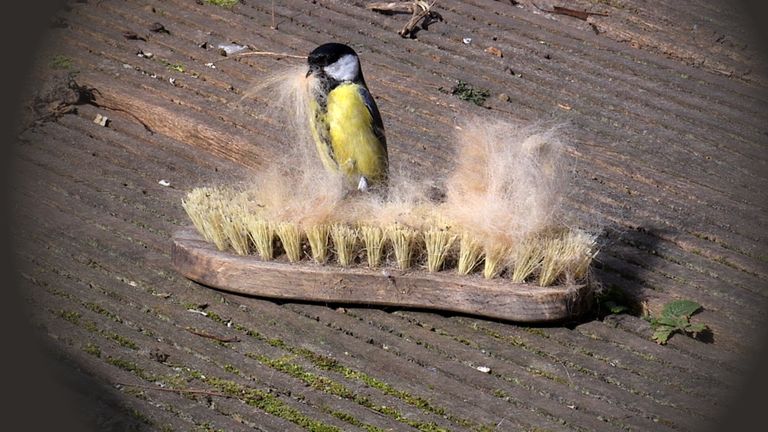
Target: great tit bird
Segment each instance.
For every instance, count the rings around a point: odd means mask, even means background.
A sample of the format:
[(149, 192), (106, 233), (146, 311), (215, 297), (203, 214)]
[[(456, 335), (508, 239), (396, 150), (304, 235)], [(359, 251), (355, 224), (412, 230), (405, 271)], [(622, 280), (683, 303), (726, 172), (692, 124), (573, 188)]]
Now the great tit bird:
[(310, 128), (323, 164), (330, 171), (343, 174), (357, 190), (380, 189), (386, 185), (388, 174), (388, 154), (382, 119), (376, 104), (365, 83), (358, 56), (351, 47), (338, 43), (326, 43), (315, 48), (309, 55), (307, 77), (313, 76), (319, 81), (310, 102)]

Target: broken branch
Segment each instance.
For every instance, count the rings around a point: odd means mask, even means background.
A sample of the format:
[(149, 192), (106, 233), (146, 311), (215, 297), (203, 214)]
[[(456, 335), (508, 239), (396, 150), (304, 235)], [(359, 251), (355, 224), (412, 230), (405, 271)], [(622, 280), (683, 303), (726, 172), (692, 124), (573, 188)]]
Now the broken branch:
[(606, 14), (602, 13), (582, 11), (558, 6), (553, 6), (552, 10), (543, 9), (538, 6), (534, 4), (535, 7), (543, 12), (548, 13), (564, 15), (576, 18), (582, 20), (586, 21), (590, 16), (609, 16)]
[(428, 25), (435, 21), (442, 21), (442, 16), (438, 13), (431, 10), (437, 1), (435, 0), (429, 3), (425, 0), (414, 0), (410, 2), (379, 2), (368, 4), (365, 8), (382, 13), (411, 13), (412, 15), (409, 20), (398, 33), (402, 37), (415, 34), (417, 28), (421, 22), (421, 28), (426, 29)]
[(379, 12), (404, 13), (413, 13), (413, 3), (391, 2), (374, 2), (376, 3), (371, 3), (365, 6), (367, 9)]
[(186, 328), (186, 330), (193, 334), (203, 337), (216, 340), (220, 342), (230, 343), (233, 342), (239, 342), (240, 340), (238, 337), (226, 338), (206, 333), (190, 328)]

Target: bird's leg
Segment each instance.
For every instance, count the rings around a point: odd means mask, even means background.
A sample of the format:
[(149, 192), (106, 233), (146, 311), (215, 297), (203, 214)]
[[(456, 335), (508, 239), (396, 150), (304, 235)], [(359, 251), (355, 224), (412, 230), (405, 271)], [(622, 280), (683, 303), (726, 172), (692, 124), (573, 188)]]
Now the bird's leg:
[(368, 191), (368, 182), (365, 176), (361, 176), (359, 180), (357, 188), (359, 191), (366, 192)]

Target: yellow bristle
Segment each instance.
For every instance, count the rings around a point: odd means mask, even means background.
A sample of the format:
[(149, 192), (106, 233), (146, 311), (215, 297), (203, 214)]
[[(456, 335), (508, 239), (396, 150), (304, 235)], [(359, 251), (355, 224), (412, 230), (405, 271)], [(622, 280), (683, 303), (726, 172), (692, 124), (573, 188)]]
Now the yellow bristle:
[(564, 247), (565, 253), (568, 258), (565, 270), (564, 271), (566, 279), (573, 282), (580, 281), (586, 279), (590, 264), (596, 253), (596, 236), (579, 230), (574, 230), (568, 232), (565, 238), (565, 245)]
[(540, 243), (542, 238), (532, 236), (519, 243), (515, 249), (513, 255), (513, 259), (511, 277), (512, 282), (518, 283), (522, 283), (536, 272), (541, 265), (543, 257), (542, 249)]
[(287, 257), (290, 262), (293, 263), (299, 262), (301, 257), (301, 232), (296, 224), (287, 222), (279, 222), (275, 228), (276, 233), (280, 240)]
[(224, 234), (233, 250), (239, 255), (248, 255), (249, 251), (249, 243), (247, 231), (241, 218), (229, 216), (222, 216), (223, 221), (223, 225), (222, 227)]
[(488, 279), (497, 277), (504, 269), (510, 253), (510, 248), (507, 244), (500, 243), (488, 245), (484, 248), (484, 263), (483, 276)]
[(375, 268), (380, 265), (384, 244), (385, 238), (383, 229), (379, 226), (365, 225), (361, 225), (359, 229), (360, 231), (366, 253), (368, 267)]
[(435, 272), (440, 270), (447, 254), (457, 237), (446, 226), (431, 226), (423, 232), (423, 236), (426, 250), (427, 260), (427, 268), (429, 272)]
[(346, 225), (340, 224), (334, 224), (331, 228), (331, 236), (333, 240), (339, 265), (346, 267), (350, 265), (353, 262), (355, 254), (355, 249), (358, 235), (357, 230)]
[(330, 227), (325, 224), (316, 224), (305, 229), (305, 233), (307, 237), (310, 247), (313, 260), (319, 264), (324, 264), (328, 258), (328, 239), (330, 231)]
[(549, 286), (553, 284), (563, 272), (567, 265), (567, 252), (565, 240), (561, 237), (556, 237), (545, 240), (542, 244), (543, 248), (543, 258), (538, 282), (540, 286)]
[(223, 250), (227, 248), (228, 244), (222, 229), (219, 207), (221, 200), (221, 191), (216, 188), (196, 188), (189, 193), (186, 200), (182, 200), (182, 204), (198, 230), (207, 241), (214, 243), (219, 250)]
[(457, 272), (462, 275), (466, 275), (473, 271), (479, 263), (481, 258), (482, 246), (478, 241), (474, 239), (472, 235), (464, 231), (460, 236), (459, 257), (457, 267)]
[(402, 271), (411, 267), (411, 257), (413, 250), (413, 244), (417, 234), (417, 231), (401, 224), (395, 223), (386, 228), (386, 233), (392, 245), (394, 252), (397, 265)]
[(264, 260), (272, 260), (274, 255), (274, 250), (273, 241), (275, 233), (271, 223), (263, 219), (256, 215), (251, 213), (246, 218), (246, 228), (249, 236), (260, 258)]
[(229, 245), (227, 237), (224, 231), (224, 225), (225, 221), (220, 210), (221, 204), (219, 200), (213, 200), (203, 204), (203, 226), (216, 247), (221, 251), (223, 251), (227, 249)]
[(197, 230), (204, 238), (206, 240), (210, 242), (212, 240), (204, 229), (204, 222), (198, 195), (198, 189), (195, 189), (189, 193), (185, 199), (182, 199), (182, 206)]

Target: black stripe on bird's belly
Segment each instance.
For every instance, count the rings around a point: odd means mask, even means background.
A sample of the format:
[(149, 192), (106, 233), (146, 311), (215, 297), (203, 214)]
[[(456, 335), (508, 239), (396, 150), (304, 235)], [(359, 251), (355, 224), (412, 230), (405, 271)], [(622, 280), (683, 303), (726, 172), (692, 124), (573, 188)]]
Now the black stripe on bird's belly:
[(330, 129), (326, 120), (327, 108), (327, 94), (316, 94), (315, 98), (318, 108), (314, 113), (314, 125), (318, 137), (323, 144), (326, 153), (334, 164), (338, 167), (338, 162), (332, 149), (330, 135)]

